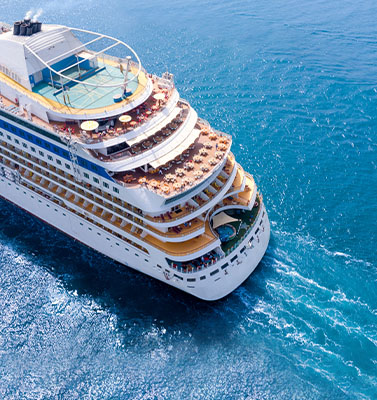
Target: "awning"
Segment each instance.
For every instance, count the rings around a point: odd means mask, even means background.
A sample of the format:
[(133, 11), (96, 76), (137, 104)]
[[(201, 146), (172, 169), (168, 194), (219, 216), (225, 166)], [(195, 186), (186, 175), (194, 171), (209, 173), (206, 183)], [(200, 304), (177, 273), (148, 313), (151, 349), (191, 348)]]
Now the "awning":
[(213, 229), (215, 229), (220, 226), (232, 222), (236, 222), (240, 220), (234, 218), (230, 216), (224, 212), (221, 212), (213, 217), (212, 221), (212, 225)]
[(192, 145), (199, 136), (201, 131), (200, 129), (193, 129), (189, 135), (185, 138), (183, 142), (180, 143), (177, 147), (173, 147), (174, 144), (171, 144), (171, 149), (169, 149), (167, 154), (156, 160), (149, 163), (153, 168), (157, 168), (162, 165), (163, 165), (172, 160), (183, 153), (190, 145)]
[(171, 122), (176, 118), (181, 111), (182, 109), (179, 107), (175, 107), (171, 113), (159, 123), (157, 125), (153, 126), (153, 128), (139, 135), (134, 138), (128, 139), (126, 139), (127, 144), (131, 146), (136, 144), (152, 136)]

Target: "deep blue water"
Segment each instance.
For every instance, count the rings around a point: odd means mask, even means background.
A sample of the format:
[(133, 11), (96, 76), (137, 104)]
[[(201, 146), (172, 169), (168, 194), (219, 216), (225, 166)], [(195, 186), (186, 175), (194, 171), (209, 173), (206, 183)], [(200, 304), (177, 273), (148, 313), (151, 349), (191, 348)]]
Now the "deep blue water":
[[(198, 111), (217, 128), (234, 135), (233, 151), (242, 165), (254, 175), (263, 192), (272, 225), (271, 243), (263, 261), (246, 283), (227, 298), (215, 303), (204, 303), (121, 266), (76, 243), (1, 200), (0, 243), (0, 398), (10, 399), (377, 399), (377, 245), (377, 58), (377, 2), (370, 0), (359, 2), (347, 0), (203, 1), (122, 1), (68, 0), (31, 3), (46, 10), (43, 20), (96, 30), (122, 38), (136, 49), (147, 69), (161, 74), (167, 68), (175, 75), (177, 87)], [(3, 0), (0, 5), (0, 19), (11, 21), (21, 18), (31, 2)]]

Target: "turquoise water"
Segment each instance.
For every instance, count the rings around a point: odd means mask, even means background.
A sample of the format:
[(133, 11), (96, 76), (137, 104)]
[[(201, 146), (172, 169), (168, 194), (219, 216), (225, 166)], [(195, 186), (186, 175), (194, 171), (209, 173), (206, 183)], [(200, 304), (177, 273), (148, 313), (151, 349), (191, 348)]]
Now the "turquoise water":
[(216, 229), (217, 233), (218, 232), (221, 242), (226, 242), (230, 240), (234, 235), (235, 237), (235, 228), (230, 225), (224, 225), (217, 228)]
[[(377, 398), (377, 281), (376, 229), (377, 205), (377, 120), (376, 3), (372, 1), (242, 1), (216, 2), (212, 1), (140, 2), (71, 0), (32, 3), (45, 9), (44, 20), (97, 30), (119, 37), (134, 46), (148, 70), (162, 74), (166, 69), (175, 74), (178, 89), (205, 119), (218, 128), (233, 135), (233, 150), (240, 163), (253, 174), (264, 195), (272, 226), (271, 242), (265, 258), (250, 279), (229, 297), (212, 305), (200, 302), (139, 274), (126, 269), (72, 241), (6, 203), (1, 201), (0, 242), (0, 394), (6, 399), (372, 399)], [(0, 6), (1, 19), (16, 20), (28, 9), (28, 2), (4, 0)]]

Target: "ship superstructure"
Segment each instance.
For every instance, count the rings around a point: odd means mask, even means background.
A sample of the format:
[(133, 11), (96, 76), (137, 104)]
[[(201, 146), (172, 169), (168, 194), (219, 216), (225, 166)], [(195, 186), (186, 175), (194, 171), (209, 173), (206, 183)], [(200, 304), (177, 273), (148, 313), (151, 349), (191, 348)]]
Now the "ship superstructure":
[(0, 23), (0, 192), (1, 196), (90, 247), (124, 264), (202, 299), (215, 300), (224, 297), (240, 285), (254, 270), (264, 255), (269, 241), (270, 227), (263, 201), (252, 176), (237, 163), (231, 151), (232, 137), (212, 128), (208, 122), (200, 118), (188, 102), (180, 97), (171, 74), (166, 73), (161, 77), (147, 73), (134, 50), (123, 42), (110, 36), (64, 26), (42, 24), (37, 21), (24, 20), (15, 23), (13, 28)]

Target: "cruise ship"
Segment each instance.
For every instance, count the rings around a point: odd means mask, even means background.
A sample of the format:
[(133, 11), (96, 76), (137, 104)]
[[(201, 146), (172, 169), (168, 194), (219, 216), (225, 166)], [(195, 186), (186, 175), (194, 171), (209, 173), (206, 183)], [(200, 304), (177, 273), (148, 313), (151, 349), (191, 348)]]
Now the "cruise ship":
[(136, 52), (123, 41), (107, 35), (61, 25), (43, 24), (35, 18), (26, 18), (11, 25), (0, 23), (0, 196), (75, 239), (118, 262), (201, 299), (211, 301), (223, 298), (242, 284), (255, 269), (265, 253), (269, 243), (270, 226), (262, 196), (251, 174), (245, 171), (231, 152), (232, 136), (216, 129), (198, 115), (188, 102), (180, 96), (174, 83), (174, 76), (167, 72), (159, 76), (149, 73), (143, 68)]

